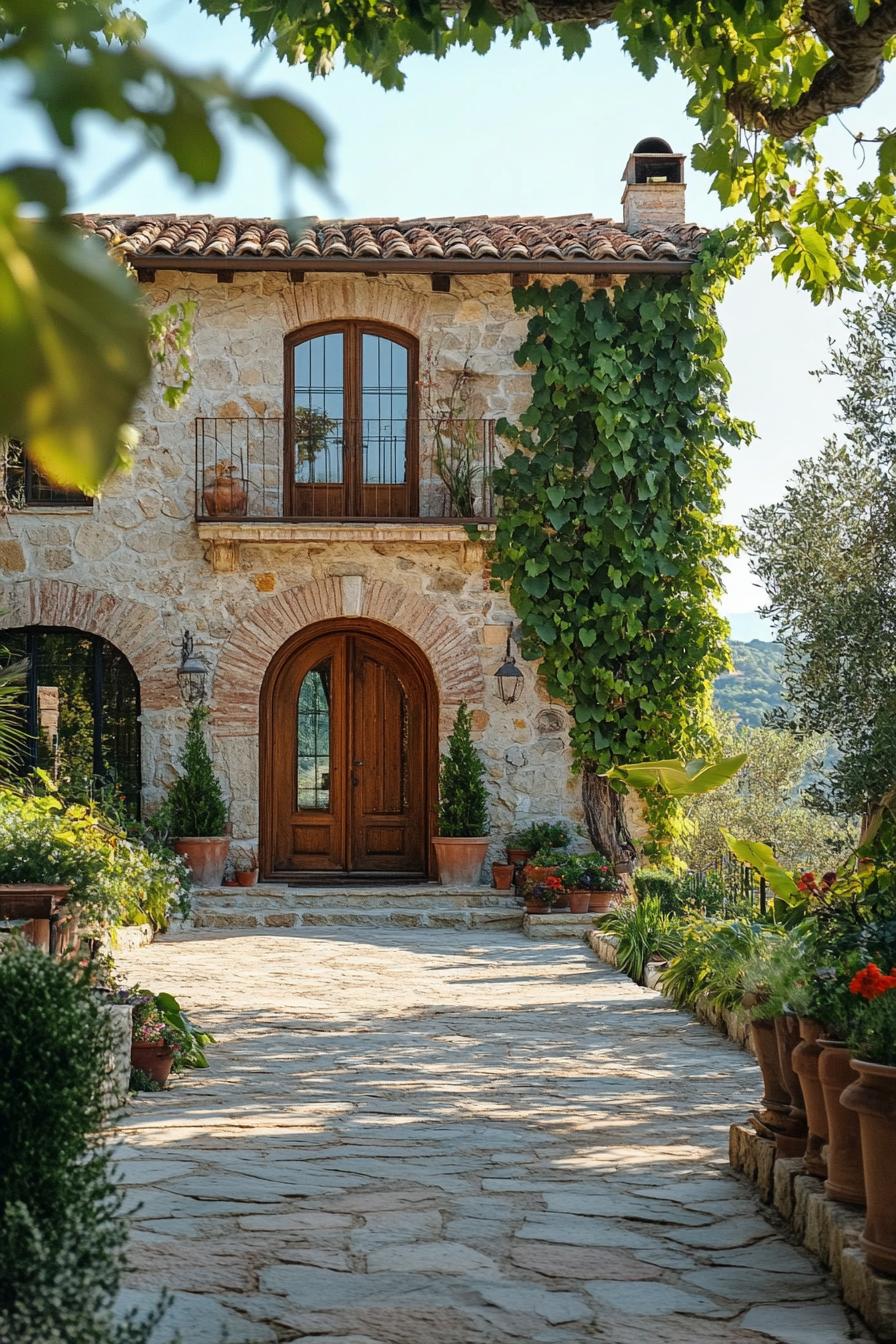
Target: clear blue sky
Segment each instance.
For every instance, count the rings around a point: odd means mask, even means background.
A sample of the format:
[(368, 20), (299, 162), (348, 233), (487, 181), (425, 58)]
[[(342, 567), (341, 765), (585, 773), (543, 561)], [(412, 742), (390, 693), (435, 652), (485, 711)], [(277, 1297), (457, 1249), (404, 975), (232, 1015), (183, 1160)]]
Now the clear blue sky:
[[(226, 170), (215, 188), (200, 190), (152, 159), (110, 185), (109, 180), (134, 147), (125, 130), (106, 131), (90, 118), (83, 118), (69, 176), (77, 209), (113, 212), (214, 212), (224, 214), (418, 215), (592, 212), (619, 217), (620, 175), (633, 144), (647, 134), (661, 135), (686, 153), (697, 136), (685, 112), (685, 85), (667, 70), (648, 84), (632, 69), (612, 30), (601, 30), (585, 59), (569, 63), (532, 43), (516, 52), (503, 43), (485, 57), (459, 51), (440, 63), (419, 57), (407, 62), (407, 88), (386, 94), (358, 72), (339, 69), (325, 80), (312, 80), (304, 69), (290, 69), (252, 48), (246, 28), (231, 18), (221, 26), (181, 0), (155, 0), (136, 6), (149, 22), (151, 41), (173, 61), (193, 70), (225, 70), (232, 78), (247, 77), (256, 91), (280, 88), (303, 101), (330, 133), (330, 189), (288, 172), (282, 159), (246, 130), (228, 137)], [(833, 425), (835, 386), (811, 378), (839, 324), (839, 307), (814, 308), (801, 294), (772, 279), (763, 262), (730, 291), (723, 308), (735, 413), (756, 421), (761, 439), (737, 457), (727, 498), (727, 517), (736, 522), (748, 507), (777, 498), (798, 458), (815, 452)], [(0, 161), (38, 153), (45, 142), (41, 120), (15, 111), (15, 86), (0, 81), (0, 106), (5, 131)], [(762, 599), (743, 558), (732, 565), (724, 606), (737, 637), (764, 633), (754, 610)], [(891, 85), (846, 121), (855, 130), (896, 123), (896, 95)], [(720, 210), (701, 176), (688, 170), (688, 218), (712, 226), (721, 220)], [(824, 134), (832, 159), (845, 171), (852, 163), (852, 142), (837, 125)]]

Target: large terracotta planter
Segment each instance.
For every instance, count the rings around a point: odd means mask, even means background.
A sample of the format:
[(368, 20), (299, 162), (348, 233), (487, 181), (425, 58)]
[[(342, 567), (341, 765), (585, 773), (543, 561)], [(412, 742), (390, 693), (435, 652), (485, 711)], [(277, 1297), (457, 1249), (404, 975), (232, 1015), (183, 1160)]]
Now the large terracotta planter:
[(589, 912), (592, 893), (586, 889), (574, 889), (567, 892), (567, 899), (570, 912), (576, 914), (584, 914)]
[(588, 910), (592, 913), (607, 913), (611, 908), (614, 902), (621, 893), (614, 891), (591, 891), (589, 894), (589, 903)]
[(841, 1093), (855, 1081), (855, 1074), (851, 1067), (851, 1053), (846, 1043), (820, 1038), (819, 1077), (824, 1096), (828, 1127), (827, 1165), (829, 1170), (824, 1189), (830, 1197), (840, 1202), (860, 1206), (865, 1205), (865, 1193), (860, 1126), (857, 1113), (841, 1105)]
[(778, 1133), (787, 1131), (791, 1127), (790, 1098), (782, 1079), (776, 1032), (773, 1019), (754, 1019), (751, 1023), (751, 1035), (754, 1052), (763, 1079), (763, 1095), (758, 1112), (754, 1112), (751, 1119), (755, 1129), (765, 1137), (776, 1139)]
[(798, 1019), (793, 1014), (782, 1014), (774, 1019), (774, 1023), (782, 1081), (790, 1100), (789, 1113), (790, 1124), (775, 1137), (779, 1157), (803, 1157), (807, 1145), (808, 1129), (803, 1096), (799, 1078), (792, 1065), (792, 1054), (800, 1040)]
[(436, 856), (440, 883), (444, 885), (471, 886), (479, 885), (482, 867), (487, 853), (489, 842), (488, 837), (438, 837), (433, 839), (433, 846)]
[(860, 1076), (841, 1093), (841, 1106), (858, 1116), (867, 1204), (865, 1225), (860, 1244), (871, 1267), (885, 1274), (896, 1275), (896, 1165), (893, 1160), (896, 1149), (896, 1067), (854, 1059), (850, 1066)]
[(803, 1095), (808, 1126), (808, 1135), (804, 1158), (804, 1165), (809, 1173), (823, 1179), (827, 1177), (827, 1165), (823, 1153), (824, 1146), (828, 1140), (827, 1115), (818, 1070), (821, 1047), (817, 1042), (825, 1028), (812, 1018), (799, 1017), (800, 1041), (792, 1053), (792, 1065), (800, 1080)]
[(134, 1042), (131, 1046), (131, 1063), (133, 1068), (141, 1070), (158, 1083), (165, 1084), (171, 1072), (175, 1052), (173, 1047), (161, 1045)]
[(209, 887), (214, 887), (222, 885), (229, 845), (229, 840), (225, 837), (182, 837), (174, 840), (172, 846), (175, 852), (183, 857), (190, 871), (194, 885)]

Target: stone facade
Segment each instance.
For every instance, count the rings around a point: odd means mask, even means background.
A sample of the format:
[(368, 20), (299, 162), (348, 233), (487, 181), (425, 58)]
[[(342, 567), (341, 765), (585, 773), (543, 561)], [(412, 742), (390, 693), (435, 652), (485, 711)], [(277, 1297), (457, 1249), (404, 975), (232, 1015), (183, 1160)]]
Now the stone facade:
[(220, 284), (213, 274), (162, 273), (146, 292), (154, 309), (176, 300), (196, 299), (193, 390), (177, 410), (165, 405), (158, 383), (149, 390), (139, 413), (140, 444), (132, 471), (110, 481), (101, 498), (85, 509), (31, 508), (2, 520), (3, 626), (30, 624), (73, 626), (108, 638), (130, 659), (141, 685), (144, 792), (148, 807), (157, 803), (171, 779), (187, 721), (176, 683), (181, 633), (188, 628), (210, 666), (213, 754), (230, 802), (233, 837), (245, 842), (258, 836), (258, 694), (266, 666), (276, 649), (304, 624), (332, 616), (359, 615), (400, 629), (417, 642), (431, 663), (440, 695), (440, 732), (443, 742), (460, 699), (470, 703), (479, 748), (488, 766), (495, 845), (515, 822), (562, 816), (580, 824), (579, 785), (571, 773), (565, 712), (548, 701), (532, 668), (524, 665), (524, 694), (514, 706), (503, 706), (494, 679), (513, 614), (503, 593), (490, 592), (483, 543), (447, 530), (419, 540), (333, 538), (310, 540), (298, 527), (290, 540), (242, 542), (232, 548), (230, 569), (214, 567), (195, 520), (194, 416), (280, 416), (283, 409), (284, 337), (309, 323), (340, 319), (371, 319), (396, 325), (419, 339), (421, 365), (448, 377), (467, 361), (474, 374), (474, 415), (489, 418), (518, 415), (527, 402), (529, 376), (512, 358), (524, 335), (526, 321), (514, 312), (508, 275), (452, 277), (450, 292), (433, 292), (429, 275), (354, 276), (309, 273), (300, 284), (279, 273), (240, 273)]

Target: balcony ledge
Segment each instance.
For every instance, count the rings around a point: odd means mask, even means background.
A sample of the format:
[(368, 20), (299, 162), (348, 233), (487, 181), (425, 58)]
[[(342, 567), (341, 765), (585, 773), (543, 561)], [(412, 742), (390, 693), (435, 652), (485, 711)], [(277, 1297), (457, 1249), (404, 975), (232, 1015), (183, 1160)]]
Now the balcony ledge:
[(466, 524), (460, 520), (423, 521), (411, 519), (391, 521), (309, 522), (276, 520), (264, 521), (237, 520), (199, 521), (196, 526), (200, 540), (206, 544), (213, 569), (218, 572), (232, 572), (238, 568), (239, 546), (244, 545), (302, 546), (316, 543), (349, 542), (381, 545), (436, 544), (456, 545), (489, 540), (495, 535), (493, 523), (477, 521)]

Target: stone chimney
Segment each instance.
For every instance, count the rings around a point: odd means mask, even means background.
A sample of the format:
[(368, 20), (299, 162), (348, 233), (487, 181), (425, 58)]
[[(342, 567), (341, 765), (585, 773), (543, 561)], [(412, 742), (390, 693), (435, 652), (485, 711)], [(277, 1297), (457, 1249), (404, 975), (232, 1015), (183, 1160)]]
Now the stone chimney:
[(664, 229), (685, 223), (684, 156), (673, 152), (669, 144), (661, 138), (647, 138), (638, 143), (629, 158), (622, 179), (626, 184), (622, 198), (624, 228), (631, 233)]

